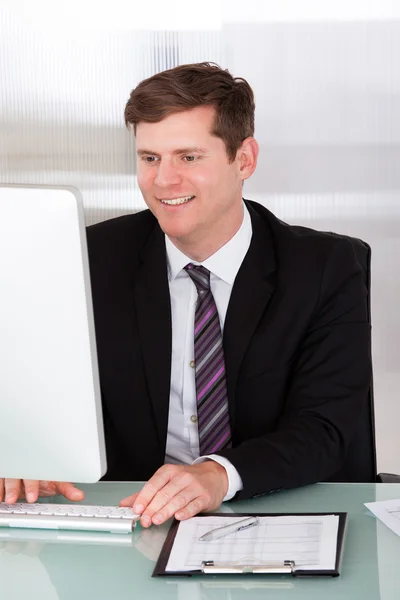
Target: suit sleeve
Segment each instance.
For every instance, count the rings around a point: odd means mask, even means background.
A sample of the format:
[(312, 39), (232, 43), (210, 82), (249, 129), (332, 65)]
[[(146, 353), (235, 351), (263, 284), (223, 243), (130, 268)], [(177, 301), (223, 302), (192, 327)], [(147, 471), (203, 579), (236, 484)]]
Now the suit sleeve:
[(237, 469), (243, 480), (243, 490), (237, 494), (236, 499), (243, 499), (326, 480), (340, 469), (345, 459), (348, 446), (354, 433), (357, 416), (367, 402), (372, 373), (370, 345), (370, 325), (368, 321), (367, 292), (362, 271), (357, 262), (351, 243), (346, 240), (337, 240), (328, 255), (322, 274), (318, 301), (307, 331), (301, 342), (297, 359), (291, 372), (284, 409), (276, 429), (265, 436), (247, 440), (237, 447), (221, 452)]

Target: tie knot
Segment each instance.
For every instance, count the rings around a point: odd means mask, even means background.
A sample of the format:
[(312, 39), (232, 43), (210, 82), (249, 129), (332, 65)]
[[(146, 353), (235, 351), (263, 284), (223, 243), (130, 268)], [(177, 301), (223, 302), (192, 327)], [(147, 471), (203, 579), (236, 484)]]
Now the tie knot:
[(210, 271), (206, 268), (201, 265), (197, 266), (190, 263), (184, 267), (184, 268), (188, 274), (191, 278), (197, 289), (198, 293), (202, 291), (206, 291), (210, 290)]

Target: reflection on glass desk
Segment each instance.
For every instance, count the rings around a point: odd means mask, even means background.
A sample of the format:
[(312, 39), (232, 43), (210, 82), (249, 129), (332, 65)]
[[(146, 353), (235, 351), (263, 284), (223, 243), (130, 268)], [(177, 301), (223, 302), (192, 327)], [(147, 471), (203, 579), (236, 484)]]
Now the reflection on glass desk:
[[(184, 578), (151, 578), (152, 572), (170, 523), (144, 530), (139, 525), (132, 535), (95, 534), (84, 532), (68, 532), (36, 530), (0, 530), (0, 586), (2, 597), (12, 600), (25, 600), (30, 597), (48, 600), (80, 600), (93, 598), (97, 600), (159, 599), (172, 600), (259, 600), (263, 599), (342, 600), (400, 600), (400, 578), (397, 573), (400, 562), (400, 538), (375, 519), (364, 506), (364, 502), (400, 498), (400, 484), (317, 484), (256, 499), (223, 505), (222, 510), (232, 512), (314, 512), (347, 511), (349, 518), (341, 576), (337, 578), (293, 578), (289, 576), (216, 576)], [(104, 483), (82, 486), (86, 494), (85, 503), (115, 505), (124, 497), (140, 489), (141, 483)]]
[(124, 546), (134, 546), (134, 535), (125, 535), (107, 532), (87, 531), (74, 531), (41, 529), (32, 529), (16, 528), (0, 527), (0, 542), (11, 542), (44, 544), (42, 543), (73, 544), (93, 545)]

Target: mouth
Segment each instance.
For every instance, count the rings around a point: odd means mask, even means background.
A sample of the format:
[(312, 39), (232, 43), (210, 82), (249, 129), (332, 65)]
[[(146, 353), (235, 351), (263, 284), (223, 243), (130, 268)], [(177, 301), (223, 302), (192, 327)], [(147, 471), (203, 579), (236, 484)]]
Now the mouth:
[(169, 199), (165, 199), (161, 198), (159, 199), (162, 204), (170, 206), (176, 206), (188, 203), (189, 202), (195, 198), (194, 194), (191, 196), (186, 196)]

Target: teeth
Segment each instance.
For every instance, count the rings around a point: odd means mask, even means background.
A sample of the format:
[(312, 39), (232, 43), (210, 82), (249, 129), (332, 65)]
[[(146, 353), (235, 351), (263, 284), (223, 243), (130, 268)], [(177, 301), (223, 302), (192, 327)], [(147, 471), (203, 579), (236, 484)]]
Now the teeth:
[(177, 205), (185, 203), (194, 198), (194, 196), (186, 196), (188, 197), (183, 197), (169, 200), (165, 199), (161, 199), (161, 202), (165, 204), (172, 205)]

